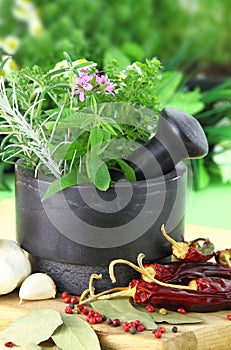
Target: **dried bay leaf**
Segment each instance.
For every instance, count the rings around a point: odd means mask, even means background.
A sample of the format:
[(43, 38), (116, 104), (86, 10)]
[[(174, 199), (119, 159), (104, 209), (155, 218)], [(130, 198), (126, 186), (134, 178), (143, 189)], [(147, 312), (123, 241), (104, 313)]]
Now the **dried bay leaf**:
[(44, 347), (33, 343), (29, 343), (24, 345), (23, 345), (18, 348), (21, 350), (61, 350), (61, 349), (57, 347), (54, 345), (55, 346), (50, 346), (50, 343), (48, 347), (44, 346)]
[(114, 299), (108, 300), (97, 300), (91, 303), (93, 309), (111, 319), (118, 318), (121, 322), (128, 321), (134, 321), (138, 319), (145, 325), (146, 329), (153, 329), (157, 327), (153, 319), (149, 313), (145, 313), (140, 310), (132, 305), (129, 298), (125, 297), (123, 298)]
[(60, 349), (65, 350), (101, 350), (100, 344), (98, 338), (96, 334), (90, 325), (85, 321), (79, 317), (74, 317), (71, 315), (62, 314), (63, 324), (57, 328), (52, 336), (52, 338), (55, 343)]
[(61, 325), (63, 321), (59, 312), (51, 309), (42, 309), (33, 311), (19, 318), (15, 321), (6, 329), (0, 334), (6, 341), (10, 341), (17, 345), (25, 345), (29, 343), (39, 344), (41, 342), (49, 339), (57, 327)]
[(20, 350), (42, 350), (42, 348), (38, 345), (34, 343), (28, 343), (19, 347)]
[(159, 309), (155, 309), (155, 311), (149, 313), (144, 306), (136, 306), (136, 309), (145, 314), (147, 314), (147, 313), (153, 318), (154, 322), (159, 323), (163, 323), (165, 322), (171, 324), (188, 324), (199, 323), (203, 321), (199, 319), (191, 316), (188, 314), (180, 314), (182, 313), (167, 310), (166, 314), (163, 314), (165, 315), (159, 313)]
[(171, 324), (188, 324), (199, 323), (203, 321), (199, 319), (191, 316), (187, 314), (182, 314), (178, 312), (170, 311), (166, 311), (168, 312), (164, 315), (160, 314), (158, 310), (155, 311), (157, 312), (153, 312), (151, 316), (152, 316), (155, 322), (160, 323), (165, 322)]

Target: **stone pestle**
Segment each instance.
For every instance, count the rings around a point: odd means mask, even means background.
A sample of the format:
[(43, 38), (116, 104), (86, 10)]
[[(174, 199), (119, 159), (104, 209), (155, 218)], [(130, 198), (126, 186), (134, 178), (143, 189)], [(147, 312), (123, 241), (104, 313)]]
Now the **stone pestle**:
[(198, 158), (204, 157), (208, 152), (208, 142), (203, 129), (197, 119), (189, 114), (174, 108), (164, 108), (160, 115), (158, 127), (156, 134), (149, 143), (136, 149), (133, 153), (126, 158), (127, 163), (135, 170), (137, 181), (141, 180), (155, 178), (166, 174), (175, 168), (176, 164), (185, 159)]

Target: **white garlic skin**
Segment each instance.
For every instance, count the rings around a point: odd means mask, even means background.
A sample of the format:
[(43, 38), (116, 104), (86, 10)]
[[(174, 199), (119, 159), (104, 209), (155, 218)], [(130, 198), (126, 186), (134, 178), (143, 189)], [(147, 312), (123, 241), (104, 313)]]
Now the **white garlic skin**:
[(0, 295), (9, 293), (15, 289), (15, 288), (20, 286), (25, 279), (31, 272), (31, 266), (30, 262), (28, 258), (23, 251), (15, 241), (11, 240), (4, 239), (0, 239)]
[(56, 292), (56, 286), (54, 282), (51, 277), (44, 273), (34, 273), (27, 277), (22, 284), (20, 288), (19, 293), (20, 303), (22, 303), (22, 300), (41, 300), (46, 299), (55, 298)]

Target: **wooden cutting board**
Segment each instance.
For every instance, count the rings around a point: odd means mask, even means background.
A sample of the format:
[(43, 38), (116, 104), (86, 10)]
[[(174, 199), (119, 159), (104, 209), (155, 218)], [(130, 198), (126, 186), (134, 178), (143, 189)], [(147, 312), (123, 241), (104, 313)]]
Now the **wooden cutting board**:
[[(147, 331), (133, 335), (123, 332), (121, 327), (115, 328), (102, 324), (94, 326), (100, 341), (103, 350), (201, 350), (231, 350), (231, 321), (227, 321), (227, 313), (231, 314), (231, 310), (227, 311), (221, 311), (214, 313), (191, 313), (190, 315), (194, 316), (202, 320), (201, 324), (178, 325), (178, 333), (171, 333), (172, 325), (163, 324), (167, 331), (160, 339), (155, 339), (151, 331)], [(52, 308), (63, 313), (64, 305), (60, 297), (53, 300), (31, 302), (25, 301), (22, 305), (18, 305), (18, 298), (17, 293), (12, 293), (5, 296), (0, 296), (0, 331), (6, 328), (15, 320), (19, 317), (30, 311), (38, 309)], [(216, 249), (223, 249), (231, 246), (231, 230), (223, 230), (216, 228), (203, 227), (191, 225), (186, 225), (185, 236), (186, 240), (191, 240), (200, 237), (209, 237), (211, 241), (215, 244)], [(6, 200), (0, 203), (0, 221), (1, 227), (0, 234), (0, 238), (15, 239), (15, 221), (14, 200)], [(7, 349), (0, 341), (0, 350), (5, 350)]]
[[(99, 338), (101, 344), (102, 350), (187, 350), (226, 350), (231, 349), (231, 321), (227, 321), (227, 314), (231, 312), (230, 310), (210, 313), (190, 313), (190, 315), (200, 318), (203, 322), (196, 324), (178, 325), (178, 333), (171, 333), (172, 325), (162, 324), (168, 331), (159, 339), (155, 339), (151, 331), (145, 331), (134, 335), (124, 332), (121, 327), (116, 328), (103, 324), (93, 326)], [(19, 306), (19, 301), (18, 294), (15, 292), (4, 296), (0, 296), (0, 332), (7, 327), (15, 320), (19, 317), (24, 315), (31, 310), (51, 308), (63, 313), (65, 305), (60, 297), (52, 300), (40, 301), (25, 301)], [(2, 342), (0, 342), (0, 350), (6, 350)]]

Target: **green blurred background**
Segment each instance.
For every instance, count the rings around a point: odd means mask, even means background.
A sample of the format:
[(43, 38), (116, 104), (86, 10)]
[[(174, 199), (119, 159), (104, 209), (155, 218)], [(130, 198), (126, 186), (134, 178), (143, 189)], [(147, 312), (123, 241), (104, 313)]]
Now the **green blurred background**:
[[(83, 58), (96, 61), (102, 67), (107, 60), (115, 58), (124, 66), (138, 60), (143, 61), (147, 58), (157, 57), (162, 63), (164, 71), (181, 72), (182, 78), (175, 90), (185, 91), (197, 86), (204, 108), (194, 115), (204, 127), (209, 143), (209, 153), (204, 159), (192, 162), (193, 174), (193, 189), (187, 207), (187, 222), (230, 229), (229, 207), (231, 202), (231, 58), (231, 41), (230, 37), (231, 27), (231, 0), (212, 1), (208, 0), (116, 0), (112, 1), (102, 0), (55, 0), (0, 0), (0, 58), (4, 59), (7, 55), (11, 56), (2, 75), (6, 76), (11, 71), (28, 65), (32, 66), (36, 64), (42, 66), (44, 70), (52, 68), (57, 62), (63, 59), (64, 50), (74, 59)], [(12, 168), (0, 162), (0, 200), (7, 197), (14, 197)]]

